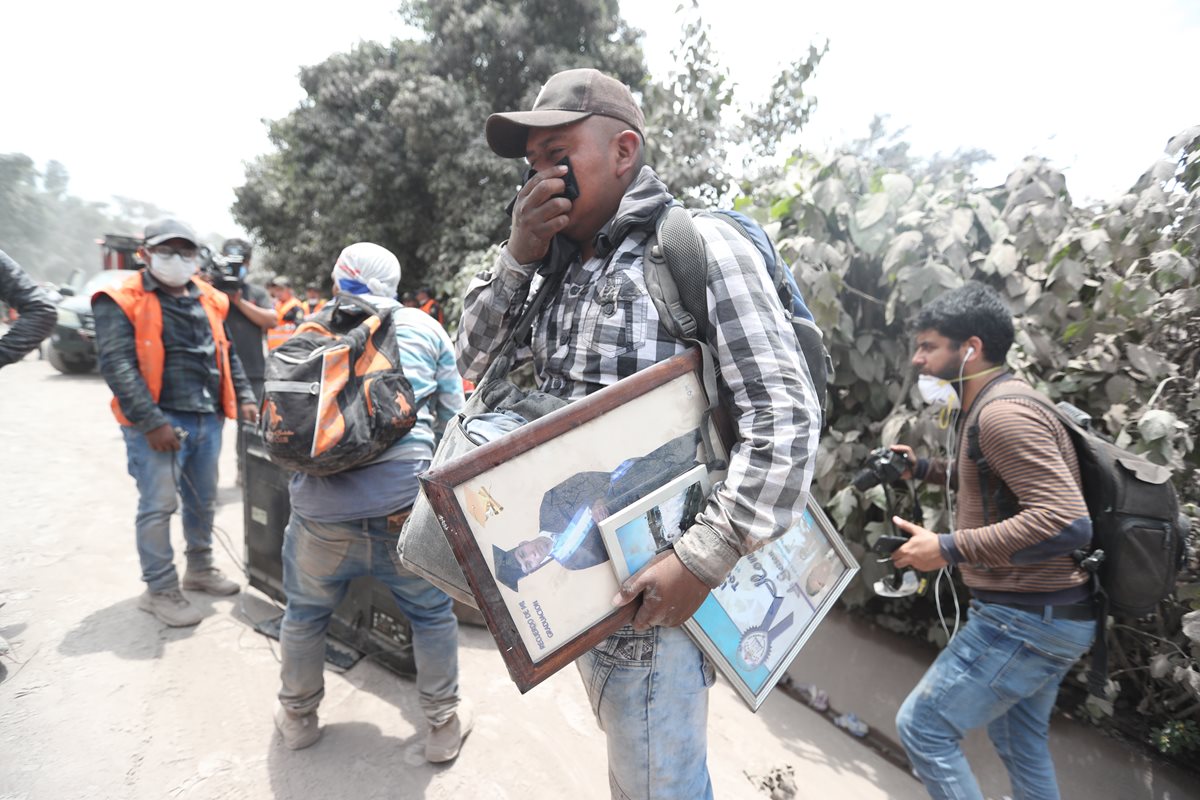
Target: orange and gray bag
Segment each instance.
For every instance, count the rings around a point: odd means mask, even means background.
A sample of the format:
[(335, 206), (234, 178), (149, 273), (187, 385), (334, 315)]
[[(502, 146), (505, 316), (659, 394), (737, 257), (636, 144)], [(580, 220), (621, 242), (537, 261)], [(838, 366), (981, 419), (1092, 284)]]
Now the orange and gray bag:
[(354, 295), (340, 294), (315, 315), (306, 319), (289, 339), (267, 355), (260, 429), (270, 461), (284, 468), (316, 476), (331, 475), (372, 461), (416, 424), (418, 405), (401, 365), (393, 315)]

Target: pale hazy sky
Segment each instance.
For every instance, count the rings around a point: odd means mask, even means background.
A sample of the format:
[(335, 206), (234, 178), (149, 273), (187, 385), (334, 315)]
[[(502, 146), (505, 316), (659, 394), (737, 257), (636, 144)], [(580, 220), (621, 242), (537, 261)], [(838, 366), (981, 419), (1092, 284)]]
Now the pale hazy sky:
[[(722, 61), (746, 97), (762, 96), (777, 70), (814, 40), (829, 38), (832, 46), (810, 87), (820, 102), (804, 141), (819, 149), (864, 135), (873, 113), (887, 113), (921, 155), (977, 146), (997, 157), (980, 178), (999, 183), (1026, 153), (1042, 154), (1067, 170), (1068, 186), (1078, 199), (1110, 197), (1126, 188), (1159, 156), (1169, 136), (1200, 121), (1200, 100), (1193, 88), (1196, 42), (1200, 40), (1200, 0), (1141, 0), (1131, 2), (916, 0), (912, 2), (702, 1), (701, 8)], [(72, 193), (98, 201), (119, 194), (155, 203), (191, 222), (202, 232), (235, 233), (228, 209), (247, 162), (270, 147), (261, 120), (283, 116), (301, 100), (297, 70), (359, 41), (407, 35), (391, 0), (344, 0), (340, 3), (268, 0), (212, 0), (203, 4), (116, 0), (106, 3), (47, 2), (0, 6), (0, 152), (24, 152), (39, 162), (57, 158), (70, 171)], [(679, 39), (678, 0), (623, 1), (625, 19), (648, 32), (644, 43), (651, 72), (658, 77), (671, 68), (669, 53)]]

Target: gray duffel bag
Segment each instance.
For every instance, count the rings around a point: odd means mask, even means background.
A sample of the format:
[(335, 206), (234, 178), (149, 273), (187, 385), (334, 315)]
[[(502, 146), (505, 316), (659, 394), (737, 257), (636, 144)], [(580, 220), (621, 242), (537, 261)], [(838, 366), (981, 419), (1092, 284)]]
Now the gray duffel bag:
[[(557, 281), (548, 281), (537, 294), (515, 326), (508, 341), (491, 363), (461, 413), (448, 423), (432, 460), (431, 467), (440, 467), (458, 458), (467, 456), (485, 441), (467, 433), (473, 420), (500, 413), (527, 421), (532, 421), (566, 405), (566, 400), (538, 391), (522, 389), (508, 380), (518, 347), (526, 345), (533, 321), (546, 300), (557, 288)], [(477, 603), (434, 511), (422, 489), (399, 538), (398, 550), (403, 565), (459, 601), (477, 608)]]

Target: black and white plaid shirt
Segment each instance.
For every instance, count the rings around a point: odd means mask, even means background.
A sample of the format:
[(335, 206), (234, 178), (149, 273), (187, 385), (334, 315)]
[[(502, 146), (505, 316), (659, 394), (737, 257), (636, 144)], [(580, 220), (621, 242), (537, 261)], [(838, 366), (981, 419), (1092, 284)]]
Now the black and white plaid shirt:
[[(802, 515), (812, 477), (821, 417), (816, 394), (793, 332), (756, 248), (730, 226), (717, 220), (699, 216), (695, 221), (708, 249), (708, 340), (716, 353), (721, 396), (736, 425), (737, 438), (725, 480), (717, 485), (695, 524), (676, 543), (675, 550), (685, 565), (710, 586), (719, 585), (740, 558), (790, 529)], [(530, 348), (540, 389), (573, 401), (687, 349), (687, 344), (667, 333), (646, 290), (642, 252), (656, 213), (672, 198), (650, 168), (645, 168), (629, 188), (615, 217), (597, 237), (596, 258), (571, 261), (561, 288), (535, 324)], [(492, 270), (478, 274), (467, 290), (457, 342), (459, 368), (465, 377), (478, 381), (492, 356), (506, 342), (535, 281), (535, 265), (518, 265), (505, 247)]]

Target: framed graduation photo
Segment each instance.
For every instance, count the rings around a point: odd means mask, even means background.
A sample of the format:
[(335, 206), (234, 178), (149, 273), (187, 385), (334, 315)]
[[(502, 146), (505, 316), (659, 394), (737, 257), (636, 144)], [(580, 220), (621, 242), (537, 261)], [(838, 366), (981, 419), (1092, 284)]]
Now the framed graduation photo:
[[(517, 687), (524, 693), (631, 620), (637, 604), (615, 607), (611, 603), (620, 586), (600, 529), (601, 522), (685, 475), (703, 476), (705, 489), (724, 466), (724, 452), (712, 456), (700, 429), (708, 407), (697, 352), (691, 351), (660, 363), (489, 441), (466, 455), (430, 470), (421, 477), (422, 486)], [(712, 447), (720, 449), (716, 426), (709, 422)]]

